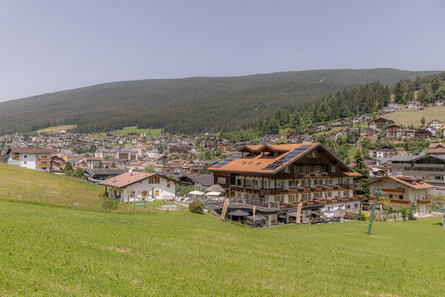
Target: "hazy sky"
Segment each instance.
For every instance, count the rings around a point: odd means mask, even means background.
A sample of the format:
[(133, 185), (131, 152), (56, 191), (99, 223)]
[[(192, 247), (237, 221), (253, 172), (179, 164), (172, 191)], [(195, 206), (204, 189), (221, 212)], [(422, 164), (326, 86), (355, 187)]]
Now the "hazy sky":
[(0, 0), (0, 32), (1, 44), (0, 67), (0, 101), (105, 82), (136, 79), (199, 76), (226, 76), (298, 70), (336, 68), (367, 68), (388, 67), (411, 70), (445, 70), (445, 1), (393, 1), (389, 0), (375, 1), (364, 0), (338, 1), (254, 0), (150, 1), (40, 0)]

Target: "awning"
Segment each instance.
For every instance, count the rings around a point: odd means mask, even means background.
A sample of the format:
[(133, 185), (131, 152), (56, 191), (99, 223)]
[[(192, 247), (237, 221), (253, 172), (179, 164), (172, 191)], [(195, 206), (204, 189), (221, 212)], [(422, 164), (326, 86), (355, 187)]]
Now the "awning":
[[(266, 218), (260, 215), (255, 215), (255, 221), (261, 221), (266, 219)], [(247, 218), (253, 221), (253, 216), (247, 216)]]
[(242, 217), (250, 215), (248, 214), (250, 213), (240, 210), (236, 210), (234, 211), (229, 213), (229, 215), (234, 216), (240, 216)]
[(204, 192), (199, 191), (195, 190), (196, 191), (192, 191), (187, 194), (192, 195), (198, 195), (199, 196), (204, 195)]
[(213, 192), (209, 192), (204, 195), (206, 196), (217, 196), (221, 195), (221, 192), (215, 192), (211, 191)]

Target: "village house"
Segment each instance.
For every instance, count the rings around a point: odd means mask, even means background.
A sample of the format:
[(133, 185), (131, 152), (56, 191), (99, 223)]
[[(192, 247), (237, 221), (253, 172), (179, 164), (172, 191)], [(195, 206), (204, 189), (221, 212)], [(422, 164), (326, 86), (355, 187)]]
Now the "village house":
[[(267, 218), (267, 225), (276, 224), (280, 219), (288, 222), (292, 219), (307, 221), (318, 215), (343, 215), (348, 212), (356, 213), (360, 210), (361, 197), (357, 196), (354, 191), (360, 188), (353, 181), (353, 177), (361, 176), (344, 164), (324, 147), (317, 143), (309, 143), (305, 144), (253, 145), (244, 147), (235, 155), (209, 168), (214, 175), (214, 183), (222, 186), (226, 191), (226, 196), (230, 198), (230, 210), (240, 209), (251, 213), (255, 205), (257, 213)], [(284, 218), (278, 215), (283, 214)]]
[(370, 202), (374, 201), (376, 191), (378, 194), (378, 202), (382, 203), (386, 203), (393, 209), (399, 209), (402, 207), (408, 207), (412, 204), (416, 206), (415, 216), (423, 216), (427, 214), (427, 206), (431, 201), (429, 190), (435, 188), (421, 179), (402, 176), (385, 176), (370, 182)]
[(7, 161), (9, 165), (15, 165), (26, 168), (31, 169), (43, 171), (50, 172), (51, 168), (52, 155), (52, 151), (48, 149), (43, 148), (31, 147), (11, 147), (6, 151)]
[(426, 154), (432, 154), (441, 155), (445, 155), (445, 144), (439, 143), (430, 143), (429, 146), (428, 150), (426, 150)]
[(389, 125), (394, 124), (394, 121), (387, 119), (383, 118), (380, 118), (370, 121), (369, 126), (369, 128), (376, 129), (380, 129), (380, 130), (384, 128)]
[(402, 129), (400, 126), (396, 125), (391, 125), (389, 126), (388, 126), (383, 130), (387, 133), (386, 137), (389, 138), (396, 139), (401, 137), (402, 135)]
[(414, 138), (417, 139), (424, 139), (428, 140), (434, 138), (434, 136), (432, 132), (426, 129), (419, 129), (414, 132)]
[(415, 132), (416, 130), (411, 129), (407, 129), (403, 131), (403, 137), (406, 138), (414, 138), (415, 134)]
[(99, 182), (99, 185), (105, 186), (105, 193), (116, 198), (121, 200), (123, 202), (128, 202), (140, 200), (149, 200), (153, 199), (160, 200), (165, 200), (174, 199), (175, 195), (175, 185), (176, 181), (161, 175), (154, 173), (150, 173), (131, 171), (130, 171), (117, 176), (112, 177), (103, 181)]
[(419, 109), (423, 108), (423, 104), (419, 101), (415, 100), (411, 101), (408, 101), (407, 104), (407, 109), (412, 110), (419, 110)]
[(421, 154), (419, 155), (398, 155), (394, 156), (388, 160), (391, 165), (391, 176), (412, 176), (418, 179), (422, 179), (436, 188), (431, 190), (433, 194), (445, 194), (445, 156), (437, 154)]
[(183, 185), (195, 188), (205, 189), (213, 185), (214, 183), (214, 179), (213, 174), (207, 174), (187, 173), (171, 173), (167, 176), (172, 176), (176, 178)]
[(393, 156), (397, 155), (397, 150), (389, 146), (383, 146), (369, 151), (370, 156), (371, 156), (377, 159), (385, 159), (390, 158)]
[(442, 121), (435, 119), (433, 120), (427, 124), (428, 127), (433, 129), (437, 130), (441, 129), (442, 125)]
[(364, 115), (358, 115), (353, 117), (352, 122), (352, 123), (356, 124), (358, 123), (367, 121), (371, 119), (371, 116), (367, 114), (362, 114)]
[(443, 99), (439, 99), (437, 100), (436, 100), (434, 105), (438, 107), (444, 106), (445, 100)]
[(379, 132), (375, 129), (367, 127), (360, 129), (360, 136), (363, 137), (369, 137), (376, 136), (378, 133)]
[(106, 179), (112, 177), (122, 174), (126, 172), (126, 170), (122, 169), (86, 169), (84, 173), (84, 174), (88, 181), (92, 182), (97, 183)]

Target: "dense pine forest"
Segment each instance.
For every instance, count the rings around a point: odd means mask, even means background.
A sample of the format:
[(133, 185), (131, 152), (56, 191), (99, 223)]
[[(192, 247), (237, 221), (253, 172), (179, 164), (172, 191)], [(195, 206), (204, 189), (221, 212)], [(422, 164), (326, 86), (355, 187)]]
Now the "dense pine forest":
[[(389, 90), (382, 85), (394, 86), (401, 79), (408, 81), (414, 78), (438, 72), (416, 72), (391, 69), (346, 70), (320, 70), (277, 73), (237, 77), (146, 80), (111, 83), (43, 95), (0, 103), (0, 133), (23, 132), (64, 124), (76, 124), (79, 132), (108, 131), (136, 125), (141, 128), (164, 128), (169, 132), (190, 134), (204, 132), (233, 131), (254, 129), (258, 134), (276, 131), (277, 127), (288, 126), (298, 129), (308, 124), (375, 110), (387, 101)], [(364, 84), (368, 84), (365, 89), (353, 89)], [(371, 100), (367, 93), (377, 96)], [(372, 83), (379, 80), (381, 84)], [(334, 92), (345, 89), (337, 94)]]

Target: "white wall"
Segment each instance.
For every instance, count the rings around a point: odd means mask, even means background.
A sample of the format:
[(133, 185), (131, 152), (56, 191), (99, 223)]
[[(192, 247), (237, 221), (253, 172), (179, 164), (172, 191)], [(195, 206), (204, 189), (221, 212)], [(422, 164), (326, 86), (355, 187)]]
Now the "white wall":
[(52, 163), (49, 161), (45, 161), (39, 162), (36, 160), (39, 158), (50, 158), (51, 156), (47, 154), (18, 154), (19, 158), (19, 160), (18, 161), (11, 159), (16, 155), (11, 153), (8, 160), (8, 164), (15, 165), (17, 165), (25, 168), (44, 171), (49, 172), (51, 168), (51, 164), (46, 169), (42, 169), (45, 167), (37, 167), (37, 163)]
[[(140, 182), (131, 185), (122, 190), (122, 198), (123, 202), (128, 201), (130, 192), (135, 191), (135, 197), (140, 196), (143, 191), (148, 191), (150, 195), (154, 195), (157, 200), (162, 200), (171, 199), (175, 197), (175, 183), (167, 179), (160, 177), (160, 184), (150, 184), (148, 178)], [(159, 195), (155, 196), (157, 190), (159, 191)]]

